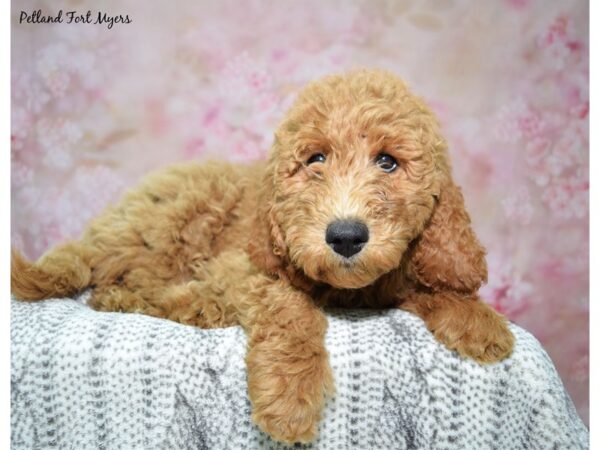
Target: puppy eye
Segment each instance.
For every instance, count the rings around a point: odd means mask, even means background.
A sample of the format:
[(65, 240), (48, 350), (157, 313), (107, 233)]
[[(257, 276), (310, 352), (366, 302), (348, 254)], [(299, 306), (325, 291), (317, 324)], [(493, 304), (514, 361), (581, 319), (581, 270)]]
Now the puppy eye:
[(393, 157), (388, 154), (384, 153), (380, 153), (376, 158), (376, 163), (384, 172), (389, 173), (395, 171), (398, 166), (397, 161)]
[(322, 163), (326, 161), (326, 157), (324, 154), (320, 153), (315, 153), (317, 154), (313, 154), (307, 161), (307, 165), (309, 165), (315, 163)]

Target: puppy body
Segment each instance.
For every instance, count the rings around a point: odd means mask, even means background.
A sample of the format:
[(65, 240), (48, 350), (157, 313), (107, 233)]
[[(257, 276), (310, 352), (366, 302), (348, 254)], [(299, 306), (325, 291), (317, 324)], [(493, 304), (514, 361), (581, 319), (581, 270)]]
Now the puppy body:
[[(333, 393), (333, 380), (324, 343), (327, 324), (322, 306), (365, 307), (399, 307), (417, 314), (444, 345), (480, 362), (494, 362), (509, 355), (514, 341), (505, 320), (478, 299), (477, 290), (486, 279), (485, 253), (473, 233), (459, 188), (452, 181), (445, 144), (432, 113), (394, 75), (379, 71), (360, 71), (326, 78), (310, 85), (301, 95), (278, 130), (269, 163), (247, 166), (216, 163), (177, 165), (146, 177), (140, 185), (90, 223), (81, 239), (55, 248), (32, 264), (13, 251), (11, 286), (17, 298), (28, 300), (70, 295), (93, 286), (91, 306), (102, 311), (139, 312), (205, 328), (242, 324), (249, 338), (247, 360), (249, 391), (255, 423), (275, 438), (287, 442), (309, 441), (315, 438), (325, 397)], [(352, 255), (339, 253), (325, 237), (332, 222), (353, 220), (369, 232)]]
[[(14, 251), (13, 256), (12, 289), (22, 300), (34, 300), (55, 296), (68, 296), (89, 286), (93, 287), (92, 306), (100, 310), (135, 311), (202, 326), (218, 326), (222, 323), (213, 319), (204, 323), (196, 323), (204, 310), (194, 310), (176, 302), (161, 300), (167, 290), (176, 292), (192, 282), (205, 279), (209, 266), (215, 265), (216, 257), (227, 250), (244, 251), (238, 243), (248, 241), (252, 214), (258, 200), (256, 194), (264, 169), (257, 166), (245, 167), (222, 163), (207, 163), (202, 165), (190, 164), (173, 166), (146, 177), (137, 188), (127, 193), (117, 205), (109, 208), (87, 226), (81, 239), (52, 249), (31, 267)], [(243, 265), (230, 273), (234, 278)], [(243, 281), (243, 276), (236, 281)]]

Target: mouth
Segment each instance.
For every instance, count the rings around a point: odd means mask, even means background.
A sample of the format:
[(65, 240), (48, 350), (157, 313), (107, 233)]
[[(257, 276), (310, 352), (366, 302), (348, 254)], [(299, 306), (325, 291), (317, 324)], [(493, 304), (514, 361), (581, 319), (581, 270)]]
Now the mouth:
[(337, 261), (339, 268), (344, 269), (345, 272), (351, 272), (357, 269), (359, 258), (360, 260), (360, 255), (356, 254), (349, 257), (346, 257), (336, 254), (335, 260)]
[(317, 271), (315, 279), (319, 281), (327, 284), (336, 289), (359, 289), (369, 285), (374, 281), (372, 274), (367, 270), (365, 266), (359, 262), (359, 257), (358, 255), (348, 258), (339, 256), (330, 261), (327, 268), (322, 267)]
[(344, 258), (341, 261), (341, 263), (342, 267), (349, 270), (353, 268), (355, 264), (353, 260), (352, 259)]

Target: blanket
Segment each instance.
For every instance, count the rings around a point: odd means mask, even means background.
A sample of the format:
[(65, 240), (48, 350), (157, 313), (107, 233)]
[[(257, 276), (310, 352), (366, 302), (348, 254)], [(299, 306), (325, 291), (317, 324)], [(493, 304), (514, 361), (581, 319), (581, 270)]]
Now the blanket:
[(310, 444), (288, 446), (273, 441), (251, 422), (251, 406), (247, 396), (244, 360), (247, 338), (240, 327), (206, 330), (136, 314), (95, 312), (87, 306), (85, 296), (75, 299), (55, 299), (31, 304), (12, 300), (11, 341), (11, 413), (13, 449), (288, 449), (511, 449), (588, 448), (588, 432), (578, 416), (549, 357), (534, 337), (511, 323), (517, 341), (513, 356), (501, 363), (485, 366), (463, 359), (436, 342), (419, 318), (399, 310), (328, 310), (329, 327), (326, 339), (336, 382), (337, 394), (327, 403), (317, 440)]

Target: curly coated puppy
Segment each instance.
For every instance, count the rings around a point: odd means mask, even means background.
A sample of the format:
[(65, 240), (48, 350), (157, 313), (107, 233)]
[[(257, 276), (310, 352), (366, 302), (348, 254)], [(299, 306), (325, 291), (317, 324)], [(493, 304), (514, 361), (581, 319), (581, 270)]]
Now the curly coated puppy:
[(324, 342), (327, 324), (323, 306), (362, 307), (398, 307), (417, 314), (440, 342), (461, 355), (488, 364), (509, 356), (514, 340), (505, 319), (479, 300), (477, 292), (487, 275), (485, 253), (470, 226), (460, 190), (452, 180), (445, 141), (432, 112), (394, 75), (381, 71), (363, 70), (316, 80), (303, 91), (279, 127), (268, 164), (244, 166), (216, 163), (178, 165), (149, 176), (136, 188), (90, 223), (81, 239), (52, 249), (34, 264), (13, 253), (11, 287), (16, 296), (26, 301), (68, 295), (93, 287), (91, 306), (102, 311), (138, 312), (205, 328), (241, 324), (248, 336), (248, 390), (255, 422), (275, 439), (286, 442), (306, 442), (315, 438), (325, 398), (335, 390)]

